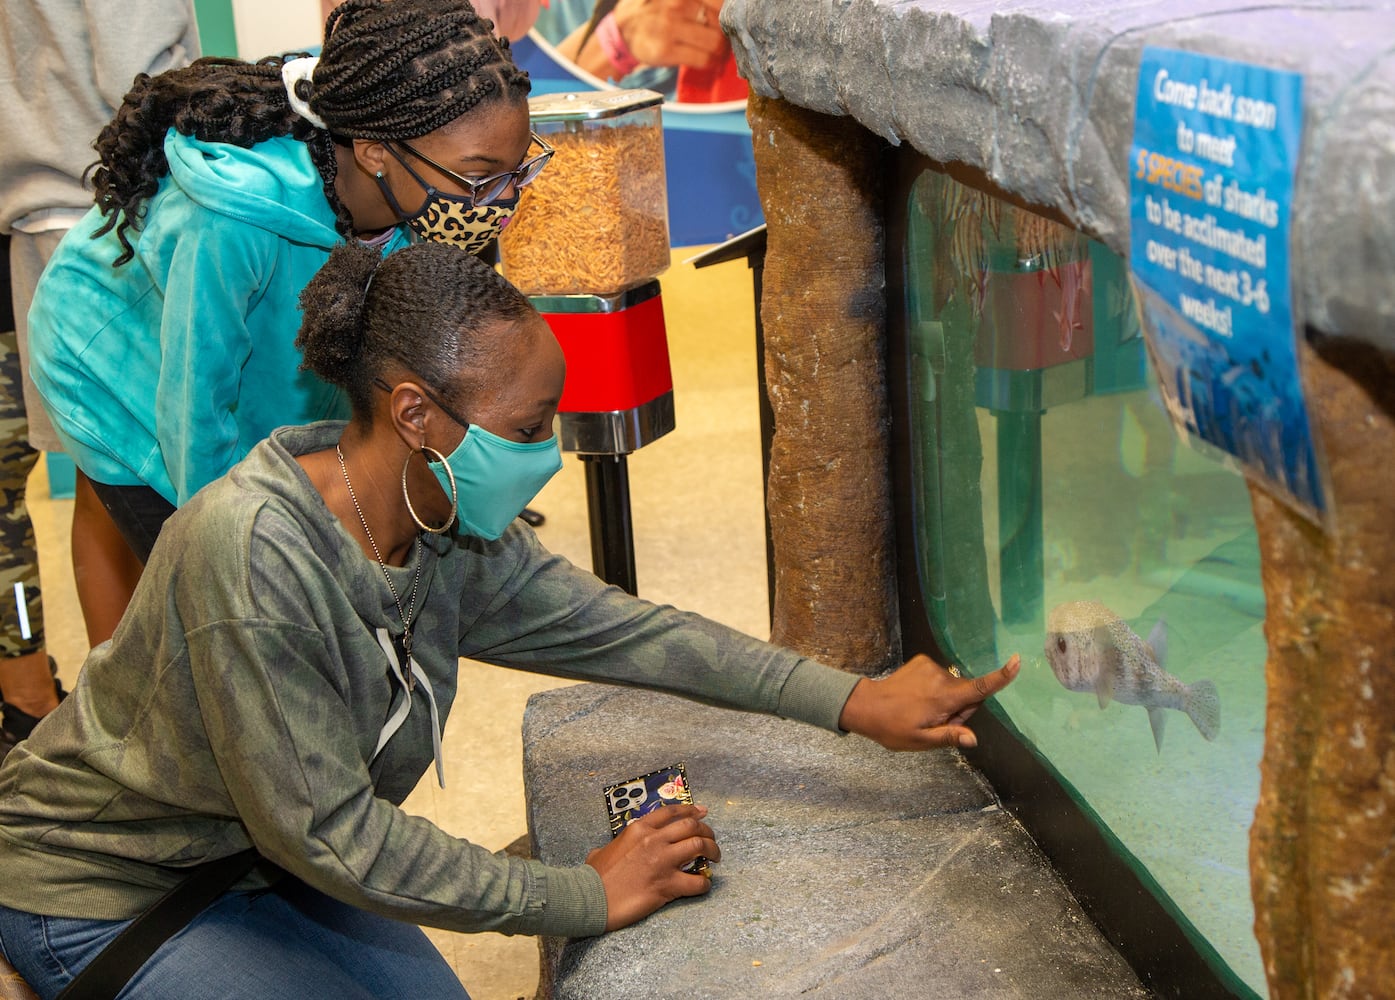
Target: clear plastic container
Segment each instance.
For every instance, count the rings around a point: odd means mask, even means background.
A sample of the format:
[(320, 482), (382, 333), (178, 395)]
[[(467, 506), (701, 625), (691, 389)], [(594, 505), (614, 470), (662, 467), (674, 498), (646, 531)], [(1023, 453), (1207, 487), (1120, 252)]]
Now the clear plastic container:
[(645, 89), (548, 94), (529, 99), (532, 129), (557, 150), (552, 160), (532, 184), (523, 190), (516, 215), (500, 236), (500, 254), (505, 275), (527, 295), (612, 294), (656, 277), (669, 267), (670, 252), (661, 112), (662, 95)]

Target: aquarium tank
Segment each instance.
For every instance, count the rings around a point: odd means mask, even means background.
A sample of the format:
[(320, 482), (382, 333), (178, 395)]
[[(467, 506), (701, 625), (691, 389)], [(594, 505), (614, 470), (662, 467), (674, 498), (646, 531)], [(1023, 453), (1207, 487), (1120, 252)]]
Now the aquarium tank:
[(1021, 653), (1021, 677), (991, 704), (994, 715), (1098, 834), (1114, 862), (1132, 872), (1234, 997), (1266, 995), (1247, 871), (1248, 833), (1258, 797), (1265, 711), (1265, 611), (1255, 527), (1244, 477), (1214, 449), (1178, 436), (1158, 396), (1123, 260), (1100, 243), (1051, 218), (954, 180), (925, 161), (905, 168), (889, 211), (888, 287), (896, 418), (902, 534), (903, 596), (943, 657), (978, 675)]

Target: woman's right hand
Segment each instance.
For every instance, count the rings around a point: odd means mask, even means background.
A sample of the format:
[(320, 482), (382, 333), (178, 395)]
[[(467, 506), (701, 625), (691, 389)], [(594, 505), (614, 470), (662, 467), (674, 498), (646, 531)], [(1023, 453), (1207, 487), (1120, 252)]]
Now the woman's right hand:
[(607, 845), (590, 852), (586, 860), (601, 876), (607, 899), (606, 931), (612, 931), (636, 922), (676, 898), (705, 894), (710, 888), (710, 880), (703, 876), (684, 872), (680, 869), (701, 855), (713, 862), (719, 861), (721, 853), (711, 829), (703, 820), (707, 813), (706, 807), (675, 803), (661, 807), (633, 821)]

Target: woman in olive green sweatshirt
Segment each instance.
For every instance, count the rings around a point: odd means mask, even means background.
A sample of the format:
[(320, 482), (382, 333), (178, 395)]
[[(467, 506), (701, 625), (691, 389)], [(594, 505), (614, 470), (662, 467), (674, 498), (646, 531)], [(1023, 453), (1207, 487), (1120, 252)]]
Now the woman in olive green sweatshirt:
[(894, 749), (973, 744), (967, 716), (1016, 675), (1017, 661), (978, 681), (957, 678), (922, 656), (879, 682), (856, 678), (694, 615), (640, 601), (546, 551), (516, 515), (561, 465), (552, 425), (565, 371), (559, 346), (525, 297), (474, 256), (429, 241), (385, 257), (357, 245), (341, 245), (305, 292), (300, 340), (307, 368), (348, 392), (352, 420), (280, 429), (167, 522), (131, 607), (111, 642), (92, 651), (72, 694), (0, 768), (0, 948), (43, 997), (53, 997), (117, 931), (196, 865), (252, 847), (284, 873), (271, 882), (255, 873), (222, 895), (138, 970), (128, 989), (139, 998), (465, 996), (453, 973), (415, 925), (580, 937), (626, 926), (675, 898), (706, 892), (708, 880), (680, 870), (697, 856), (721, 859), (701, 806), (674, 806), (646, 815), (573, 869), (491, 853), (398, 808), (433, 762), (443, 783), (439, 738), (455, 694), (459, 656), (573, 678), (636, 685), (867, 735)]

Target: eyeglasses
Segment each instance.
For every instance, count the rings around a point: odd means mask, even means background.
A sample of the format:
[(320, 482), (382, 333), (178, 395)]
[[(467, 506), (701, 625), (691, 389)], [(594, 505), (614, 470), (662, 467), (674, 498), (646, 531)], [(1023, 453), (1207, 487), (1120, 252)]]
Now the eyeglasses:
[[(512, 188), (521, 189), (536, 179), (555, 153), (555, 149), (534, 132), (530, 132), (531, 142), (541, 148), (541, 153), (525, 159), (516, 169), (478, 179), (470, 179), (453, 171), (427, 156), (403, 140), (395, 140), (395, 144), (400, 146), (415, 157), (425, 162), (466, 189), (473, 204), (479, 207), (492, 204)], [(424, 188), (431, 188), (393, 149), (390, 143), (388, 148)]]

